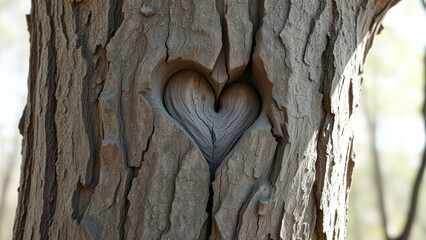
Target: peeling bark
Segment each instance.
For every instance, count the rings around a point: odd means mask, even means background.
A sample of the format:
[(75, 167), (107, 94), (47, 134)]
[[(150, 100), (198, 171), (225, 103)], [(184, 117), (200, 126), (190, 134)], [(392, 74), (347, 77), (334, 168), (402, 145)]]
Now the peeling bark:
[[(361, 76), (366, 55), (386, 13), (397, 1), (391, 0), (300, 1), (282, 0), (129, 1), (66, 1), (34, 0), (28, 22), (31, 39), (31, 48), (28, 101), (19, 127), (24, 138), (19, 201), (14, 229), (14, 239), (344, 239), (346, 232), (346, 212), (353, 168), (352, 127), (360, 97)], [(198, 75), (208, 89), (210, 102), (204, 119), (222, 124), (221, 135), (211, 134), (215, 127), (207, 128), (214, 140), (209, 144), (194, 135), (200, 128), (198, 123), (193, 128), (177, 99), (189, 86), (167, 88), (182, 71)], [(235, 116), (221, 115), (221, 108), (239, 106), (228, 113)], [(220, 150), (218, 155), (206, 153), (209, 147)], [(218, 137), (225, 140), (220, 147), (215, 145)], [(180, 110), (171, 110), (171, 104), (179, 104)], [(231, 90), (243, 86), (248, 92)], [(247, 93), (248, 101), (240, 96)]]

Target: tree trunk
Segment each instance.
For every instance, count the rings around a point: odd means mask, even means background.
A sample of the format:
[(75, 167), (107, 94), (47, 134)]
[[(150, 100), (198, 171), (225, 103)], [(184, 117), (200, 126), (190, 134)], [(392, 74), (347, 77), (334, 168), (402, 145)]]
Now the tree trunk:
[(28, 20), (31, 37), (31, 48), (28, 102), (19, 127), (24, 137), (19, 203), (14, 229), (14, 239), (345, 239), (346, 216), (353, 165), (353, 123), (360, 96), (361, 75), (366, 54), (387, 10), (395, 4), (396, 0), (326, 0), (316, 1), (266, 0), (142, 1), (112, 0), (108, 1), (86, 0), (62, 1), (34, 0)]

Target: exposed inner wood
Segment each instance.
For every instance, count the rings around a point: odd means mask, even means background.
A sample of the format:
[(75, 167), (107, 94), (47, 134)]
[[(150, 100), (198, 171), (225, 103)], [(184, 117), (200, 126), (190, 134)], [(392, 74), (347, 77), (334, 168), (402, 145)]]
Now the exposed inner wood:
[(212, 88), (204, 76), (197, 72), (189, 70), (185, 70), (178, 73), (169, 80), (164, 93), (164, 104), (169, 112), (182, 126), (194, 140), (203, 154), (207, 162), (212, 175), (223, 160), (247, 128), (250, 127), (259, 115), (259, 99), (257, 95), (251, 87), (242, 83), (235, 83), (225, 88), (218, 101), (216, 101)]

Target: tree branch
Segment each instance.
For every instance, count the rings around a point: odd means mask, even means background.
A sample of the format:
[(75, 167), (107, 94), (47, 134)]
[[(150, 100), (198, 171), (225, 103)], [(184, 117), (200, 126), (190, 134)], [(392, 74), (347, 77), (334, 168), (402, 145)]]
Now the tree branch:
[[(420, 167), (419, 167), (412, 191), (409, 210), (405, 224), (402, 233), (398, 237), (394, 238), (390, 238), (388, 234), (387, 227), (387, 219), (384, 198), (382, 178), (382, 175), (379, 162), (379, 155), (377, 150), (376, 139), (376, 122), (367, 113), (367, 117), (370, 131), (370, 137), (372, 144), (373, 157), (375, 169), (375, 175), (379, 198), (379, 204), (381, 215), (383, 227), (385, 234), (387, 240), (408, 240), (415, 218), (420, 188), (422, 180), (426, 166), (426, 147), (425, 145)], [(424, 94), (425, 97), (423, 107), (423, 116), (426, 126), (426, 70), (425, 72), (424, 81), (425, 79)], [(424, 69), (426, 69), (426, 55), (425, 53), (424, 64)], [(421, 0), (425, 9), (426, 9), (426, 2), (423, 0)]]
[[(385, 235), (387, 240), (408, 240), (415, 218), (420, 188), (422, 180), (426, 166), (426, 147), (425, 145), (420, 167), (419, 167), (417, 175), (413, 186), (408, 214), (402, 233), (398, 237), (394, 238), (390, 238), (387, 229), (387, 219), (385, 206), (384, 199), (384, 193), (382, 179), (382, 173), (380, 167), (379, 160), (379, 156), (376, 143), (376, 121), (368, 114), (366, 114), (368, 122), (370, 134), (370, 139), (372, 144), (372, 148), (375, 171), (375, 176), (379, 199), (379, 205), (381, 216), (383, 228)], [(423, 116), (426, 127), (426, 52), (425, 50), (424, 63), (425, 74), (424, 79), (425, 84), (424, 87), (424, 93)], [(426, 0), (421, 0), (423, 6), (426, 10)]]
[[(420, 188), (426, 165), (426, 145), (424, 148), (421, 165), (420, 165), (415, 181), (412, 191), (409, 211), (403, 232), (401, 234), (399, 237), (395, 238), (395, 240), (404, 240), (408, 239), (411, 230), (415, 217)], [(424, 84), (424, 94), (423, 113), (424, 123), (426, 127), (426, 52), (425, 50), (424, 61)], [(425, 9), (426, 11), (426, 4), (425, 0), (421, 0)]]
[(387, 218), (385, 205), (384, 198), (384, 192), (382, 178), (382, 173), (379, 161), (379, 155), (377, 145), (377, 134), (376, 119), (370, 114), (366, 114), (368, 124), (372, 155), (373, 160), (374, 164), (374, 170), (375, 182), (377, 190), (378, 196), (381, 219), (384, 232), (387, 240), (389, 240), (389, 237), (387, 229)]
[(393, 239), (396, 240), (404, 240), (408, 239), (411, 230), (415, 217), (419, 192), (426, 164), (426, 151), (424, 151), (421, 165), (418, 171), (416, 179), (413, 188), (411, 196), (411, 199), (409, 211), (405, 225), (404, 229), (400, 236), (396, 238)]
[[(409, 211), (403, 232), (401, 234), (399, 237), (395, 238), (395, 240), (404, 240), (408, 239), (411, 230), (415, 217), (419, 192), (426, 164), (426, 147), (425, 145), (424, 149), (421, 165), (420, 165), (415, 181), (412, 191)], [(424, 90), (424, 95), (423, 112), (423, 116), (425, 124), (426, 126), (426, 72), (425, 70), (424, 83), (425, 81)], [(426, 71), (426, 53), (425, 51), (424, 62), (424, 68)], [(426, 10), (426, 4), (424, 0), (422, 0), (423, 5)]]

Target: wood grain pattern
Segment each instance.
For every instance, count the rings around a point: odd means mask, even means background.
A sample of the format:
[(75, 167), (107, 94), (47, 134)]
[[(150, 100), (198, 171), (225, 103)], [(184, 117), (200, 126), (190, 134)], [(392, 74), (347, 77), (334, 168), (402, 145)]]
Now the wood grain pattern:
[(212, 88), (204, 76), (197, 72), (189, 70), (185, 70), (178, 73), (169, 80), (164, 93), (164, 102), (166, 107), (169, 112), (182, 126), (194, 140), (203, 154), (208, 164), (211, 173), (213, 174), (217, 168), (244, 132), (256, 119), (259, 113), (259, 99), (257, 95), (251, 87), (242, 83), (236, 83), (226, 87), (220, 97), (219, 101), (216, 102)]

